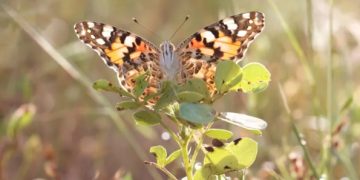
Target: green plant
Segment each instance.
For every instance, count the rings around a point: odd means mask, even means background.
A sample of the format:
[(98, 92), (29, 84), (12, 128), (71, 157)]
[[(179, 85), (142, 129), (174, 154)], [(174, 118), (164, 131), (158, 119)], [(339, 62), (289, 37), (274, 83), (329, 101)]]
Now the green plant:
[[(223, 61), (218, 64), (214, 79), (216, 89), (216, 93), (209, 93), (206, 83), (200, 79), (191, 79), (182, 84), (177, 84), (167, 81), (162, 82), (161, 88), (159, 92), (155, 94), (151, 94), (144, 97), (141, 96), (148, 85), (147, 80), (147, 73), (142, 74), (136, 78), (135, 87), (132, 92), (128, 92), (120, 88), (105, 80), (99, 80), (94, 83), (94, 88), (98, 90), (103, 90), (117, 93), (122, 96), (128, 99), (117, 104), (116, 107), (119, 110), (131, 109), (136, 111), (133, 116), (137, 124), (147, 126), (160, 125), (170, 134), (172, 138), (177, 144), (179, 149), (168, 155), (167, 150), (162, 146), (154, 146), (150, 148), (150, 152), (155, 156), (156, 162), (145, 162), (154, 166), (163, 172), (171, 179), (177, 179), (166, 167), (169, 164), (181, 156), (184, 165), (184, 169), (188, 180), (197, 179), (207, 179), (211, 177), (221, 176), (228, 172), (243, 170), (251, 166), (255, 159), (257, 154), (257, 143), (250, 138), (246, 137), (237, 139), (229, 142), (233, 135), (230, 131), (223, 129), (217, 129), (211, 128), (215, 121), (222, 121), (230, 123), (252, 131), (258, 135), (266, 126), (266, 122), (257, 118), (242, 114), (227, 112), (216, 112), (211, 105), (218, 99), (227, 93), (233, 91), (241, 91), (245, 93), (255, 93), (260, 92), (266, 88), (270, 80), (270, 74), (264, 66), (258, 63), (251, 63), (242, 67), (231, 61)], [(202, 167), (197, 169), (194, 168), (199, 152), (203, 152), (204, 156)], [(212, 146), (208, 146), (203, 144), (205, 138), (212, 138)], [(155, 105), (148, 102), (152, 99), (156, 99)]]

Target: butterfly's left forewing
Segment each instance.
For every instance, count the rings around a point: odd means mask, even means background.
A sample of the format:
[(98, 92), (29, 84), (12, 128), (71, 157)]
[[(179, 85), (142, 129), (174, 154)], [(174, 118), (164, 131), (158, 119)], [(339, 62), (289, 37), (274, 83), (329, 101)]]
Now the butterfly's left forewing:
[(163, 77), (163, 74), (160, 69), (159, 62), (159, 50), (149, 42), (130, 32), (116, 28), (112, 26), (100, 23), (86, 21), (75, 24), (74, 28), (77, 35), (80, 40), (97, 52), (104, 62), (117, 73), (120, 85), (122, 87), (129, 92), (133, 90), (135, 85), (135, 81), (138, 76), (148, 71), (150, 72), (148, 80), (149, 84), (148, 88), (145, 89), (145, 95), (156, 92), (159, 86), (160, 81)]
[(214, 76), (216, 69), (216, 62), (221, 59), (228, 60), (240, 61), (243, 57), (249, 45), (259, 33), (263, 30), (265, 19), (262, 13), (253, 11), (228, 17), (204, 28), (194, 34), (180, 44), (177, 49), (177, 54), (182, 66), (182, 70), (180, 78), (180, 82), (190, 78), (199, 78), (203, 79), (207, 82), (210, 92), (215, 92), (214, 80)]

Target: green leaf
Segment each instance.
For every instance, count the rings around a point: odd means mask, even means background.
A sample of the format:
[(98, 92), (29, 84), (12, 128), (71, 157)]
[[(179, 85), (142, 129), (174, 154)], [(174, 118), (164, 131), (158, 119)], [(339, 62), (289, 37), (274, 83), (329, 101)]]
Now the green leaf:
[(144, 73), (140, 75), (135, 79), (135, 86), (133, 92), (133, 94), (137, 97), (139, 97), (144, 91), (147, 88), (148, 84), (148, 83), (146, 79), (148, 75), (148, 73)]
[(230, 112), (221, 112), (219, 116), (218, 117), (219, 119), (234, 125), (250, 130), (262, 130), (266, 128), (267, 127), (267, 123), (263, 120), (255, 117), (243, 114)]
[(204, 80), (195, 78), (193, 79), (187, 80), (185, 84), (184, 85), (180, 87), (180, 92), (183, 91), (188, 91), (197, 92), (203, 95), (205, 99), (209, 99), (210, 97), (207, 86)]
[(113, 92), (117, 93), (122, 96), (132, 97), (132, 95), (128, 92), (121, 88), (114, 85), (110, 82), (106, 80), (101, 79), (96, 81), (93, 84), (93, 88), (98, 91), (104, 90), (103, 91)]
[(164, 81), (162, 84), (160, 99), (159, 99), (154, 107), (156, 109), (161, 109), (171, 104), (176, 100), (176, 96), (172, 85), (171, 82), (167, 81)]
[(208, 105), (204, 104), (184, 103), (181, 103), (180, 105), (179, 114), (180, 118), (196, 124), (206, 124), (214, 120), (215, 113), (213, 109)]
[(243, 76), (239, 86), (235, 86), (234, 88), (241, 88), (243, 92), (250, 92), (257, 93), (262, 91), (268, 87), (270, 80), (271, 75), (269, 71), (266, 68), (266, 67), (259, 63), (249, 63), (243, 67)]
[(223, 129), (208, 129), (205, 133), (205, 135), (211, 138), (216, 139), (222, 140), (226, 140), (230, 139), (233, 135), (234, 134), (230, 131)]
[(123, 102), (119, 102), (116, 106), (116, 109), (120, 111), (122, 110), (129, 109), (136, 109), (140, 107), (141, 105), (140, 103), (132, 101), (121, 101)]
[(237, 159), (239, 164), (238, 167), (235, 168), (238, 170), (249, 167), (252, 165), (256, 158), (258, 149), (257, 142), (253, 140), (250, 138), (243, 138), (231, 142), (226, 148), (227, 149), (234, 155), (235, 155)]
[(241, 82), (242, 76), (242, 71), (241, 67), (234, 62), (232, 61), (221, 61), (217, 66), (216, 72), (215, 75), (215, 84), (217, 89), (220, 93), (224, 93), (231, 89), (232, 87)]
[(260, 135), (262, 135), (262, 131), (260, 130), (249, 130), (250, 132), (256, 135), (262, 136)]
[(204, 97), (205, 96), (197, 92), (191, 91), (184, 91), (179, 93), (178, 92), (177, 96), (179, 100), (179, 101), (186, 102), (197, 102), (201, 101)]
[(20, 106), (13, 114), (10, 119), (8, 124), (7, 125), (7, 134), (10, 138), (14, 138), (20, 131), (26, 127), (31, 123), (36, 112), (36, 108), (35, 105), (31, 104), (25, 104), (21, 106)]
[(150, 148), (150, 153), (151, 153), (155, 156), (156, 160), (156, 162), (160, 167), (164, 167), (166, 162), (167, 153), (165, 148), (163, 146), (159, 145), (158, 146), (154, 146)]
[(168, 165), (169, 164), (178, 158), (179, 158), (179, 157), (181, 154), (181, 149), (180, 149), (178, 150), (177, 150), (172, 153), (166, 158), (166, 162), (165, 165)]
[(217, 175), (226, 173), (226, 172), (242, 170), (242, 169), (247, 168), (251, 166), (255, 160), (257, 155), (257, 143), (253, 140), (249, 138), (243, 138), (234, 141), (228, 144), (224, 147), (216, 148), (218, 147), (212, 147), (211, 151), (207, 152), (204, 159), (204, 167), (208, 167), (211, 172), (210, 174), (215, 174)]
[(211, 179), (212, 173), (211, 164), (205, 164), (207, 165), (203, 165), (200, 169), (196, 170), (195, 174), (194, 175), (194, 179), (197, 180), (213, 180)]
[(146, 126), (150, 126), (155, 125), (161, 122), (161, 117), (158, 113), (151, 111), (146, 110), (142, 110), (142, 111), (135, 112), (133, 116), (136, 122), (136, 124), (138, 124)]

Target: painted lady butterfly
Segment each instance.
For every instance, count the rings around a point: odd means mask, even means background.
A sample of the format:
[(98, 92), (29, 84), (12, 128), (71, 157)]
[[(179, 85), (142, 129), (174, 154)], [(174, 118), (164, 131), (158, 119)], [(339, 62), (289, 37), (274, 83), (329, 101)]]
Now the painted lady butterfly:
[(170, 80), (182, 83), (191, 78), (199, 78), (204, 80), (207, 84), (211, 94), (215, 93), (214, 77), (216, 69), (216, 64), (219, 59), (232, 60), (238, 62), (242, 59), (249, 45), (259, 33), (263, 30), (265, 21), (264, 14), (253, 11), (228, 17), (204, 28), (192, 35), (177, 46), (168, 41), (163, 42), (158, 49), (155, 45), (132, 33), (106, 24), (86, 21), (75, 24), (74, 29), (79, 39), (84, 43), (96, 51), (99, 55), (110, 68), (114, 69), (117, 74), (121, 87), (130, 92), (133, 88), (135, 84), (135, 79), (141, 74), (149, 71), (149, 86), (144, 90), (145, 95), (157, 92), (160, 86), (162, 80)]

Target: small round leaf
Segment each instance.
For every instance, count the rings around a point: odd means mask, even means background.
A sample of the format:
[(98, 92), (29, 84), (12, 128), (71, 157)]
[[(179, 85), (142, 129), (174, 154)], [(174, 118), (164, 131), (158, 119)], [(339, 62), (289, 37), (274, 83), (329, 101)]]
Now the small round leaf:
[(184, 91), (179, 93), (178, 92), (177, 96), (179, 100), (179, 101), (188, 102), (197, 102), (203, 99), (204, 97), (205, 96), (197, 92), (191, 91)]
[(243, 75), (242, 79), (240, 83), (240, 88), (241, 88), (243, 92), (252, 92), (257, 93), (262, 91), (267, 88), (270, 81), (271, 74), (270, 73), (266, 68), (265, 66), (259, 63), (249, 63), (243, 67)]
[(237, 171), (242, 169), (247, 168), (252, 165), (256, 158), (257, 154), (257, 143), (253, 140), (249, 138), (241, 138), (243, 139), (238, 139), (229, 143), (224, 147), (219, 148), (215, 147), (212, 147), (211, 150), (206, 153), (204, 160), (204, 167), (208, 167), (212, 174), (223, 174), (227, 172), (233, 171)]
[(221, 61), (217, 66), (217, 67), (215, 75), (215, 83), (217, 90), (221, 93), (223, 93), (227, 91), (240, 82), (242, 78), (242, 71), (241, 67), (234, 62), (232, 61)]
[(185, 103), (181, 103), (180, 105), (179, 116), (183, 119), (196, 124), (206, 124), (214, 120), (214, 118), (215, 114), (213, 109), (209, 106), (205, 104)]
[(152, 146), (150, 149), (150, 153), (152, 153), (155, 157), (158, 165), (162, 167), (164, 167), (166, 162), (167, 152), (165, 148), (163, 146), (159, 145), (157, 146)]
[(152, 111), (144, 110), (143, 111), (139, 111), (134, 114), (133, 116), (136, 122), (136, 124), (144, 125), (146, 126), (150, 126), (155, 125), (159, 123), (161, 119), (161, 116), (157, 113)]
[(120, 111), (122, 110), (129, 109), (135, 109), (140, 107), (142, 105), (137, 102), (131, 101), (121, 101), (123, 102), (119, 102), (116, 106), (116, 109)]
[(205, 133), (205, 135), (211, 138), (216, 139), (222, 140), (226, 140), (230, 139), (233, 135), (234, 134), (230, 131), (223, 129), (208, 129)]

